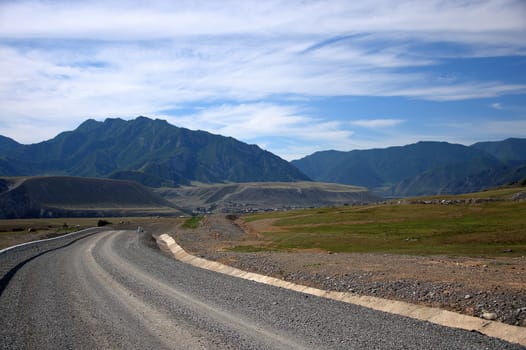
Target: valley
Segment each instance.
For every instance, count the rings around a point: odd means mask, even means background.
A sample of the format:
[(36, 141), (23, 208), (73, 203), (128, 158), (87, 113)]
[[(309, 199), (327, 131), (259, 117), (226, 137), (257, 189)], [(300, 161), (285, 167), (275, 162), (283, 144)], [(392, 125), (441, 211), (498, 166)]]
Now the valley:
[(214, 213), (234, 213), (238, 214), (258, 212), (279, 211), (303, 208), (368, 204), (380, 201), (380, 198), (372, 194), (363, 187), (335, 184), (312, 182), (255, 182), (250, 183), (198, 184), (191, 186), (183, 186), (176, 188), (159, 188), (154, 191), (178, 207), (196, 215)]
[(0, 216), (0, 248), (32, 240), (55, 237), (89, 227), (104, 226), (99, 232), (113, 231), (134, 243), (133, 234), (142, 234), (141, 242), (160, 255), (153, 237), (166, 232), (191, 253), (243, 269), (326, 290), (341, 291), (426, 305), (522, 327), (526, 326), (526, 300), (524, 296), (526, 274), (525, 202), (526, 198), (524, 138), (466, 146), (435, 142), (426, 142), (377, 150), (342, 152), (322, 152), (290, 163), (254, 145), (248, 145), (231, 138), (174, 127), (163, 121), (140, 117), (134, 120), (108, 119), (104, 123), (88, 120), (76, 129), (41, 144), (23, 145), (0, 137)]
[(311, 182), (265, 182), (213, 184), (194, 184), (189, 186), (150, 188), (133, 181), (95, 178), (86, 178), (66, 176), (41, 176), (37, 177), (0, 177), (0, 219), (80, 217), (131, 216), (172, 216), (205, 214), (214, 212), (243, 213), (341, 205), (358, 205), (376, 202), (381, 200), (362, 187)]
[[(493, 313), (496, 319), (513, 325), (526, 326), (526, 298), (524, 294), (526, 277), (525, 201), (515, 194), (526, 192), (526, 187), (470, 194), (474, 198), (494, 199), (471, 204), (439, 204), (445, 199), (441, 196), (435, 204), (395, 203), (354, 207), (341, 207), (255, 214), (238, 217), (219, 215), (206, 216), (190, 228), (181, 224), (168, 232), (186, 250), (196, 255), (242, 269), (321, 289), (348, 292), (410, 302), (449, 310), (477, 317)], [(420, 198), (413, 201), (434, 201), (434, 198)], [(453, 202), (461, 198), (449, 196), (447, 200)]]
[[(526, 242), (522, 233), (525, 226), (524, 204), (526, 188), (516, 187), (455, 196), (422, 197), (372, 204), (348, 205), (237, 215), (221, 213), (192, 217), (120, 217), (104, 219), (112, 230), (135, 230), (140, 227), (145, 231), (144, 242), (153, 247), (152, 236), (168, 233), (190, 253), (242, 269), (325, 290), (341, 291), (384, 298), (435, 307), (477, 317), (490, 317), (511, 325), (526, 326), (524, 290), (526, 277)], [(54, 236), (96, 225), (99, 219), (79, 218), (0, 220), (1, 245), (12, 244), (34, 239)], [(204, 198), (225, 198), (226, 193), (235, 194), (245, 187), (226, 190), (222, 187), (204, 186), (208, 195), (198, 192)], [(354, 188), (360, 193), (364, 189)], [(218, 189), (222, 196), (216, 196)]]
[(264, 1), (102, 1), (0, 0), (0, 350), (34, 349), (321, 350), (377, 349), (394, 350), (526, 350), (526, 0), (341, 1), (312, 0)]

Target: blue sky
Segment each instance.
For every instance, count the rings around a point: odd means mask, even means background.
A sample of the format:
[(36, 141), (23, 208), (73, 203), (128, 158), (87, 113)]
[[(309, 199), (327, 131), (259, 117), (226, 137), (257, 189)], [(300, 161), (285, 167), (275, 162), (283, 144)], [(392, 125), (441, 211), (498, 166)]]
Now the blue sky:
[(74, 129), (87, 118), (102, 120), (108, 117), (131, 119), (140, 115), (167, 120), (174, 125), (213, 132), (258, 145), (288, 160), (296, 159), (317, 151), (326, 149), (349, 150), (403, 145), (422, 140), (447, 141), (469, 145), (473, 142), (526, 136), (526, 2), (522, 0), (393, 1), (389, 0), (349, 1), (139, 1), (22, 1), (0, 1), (0, 134), (27, 144), (49, 139), (62, 131)]

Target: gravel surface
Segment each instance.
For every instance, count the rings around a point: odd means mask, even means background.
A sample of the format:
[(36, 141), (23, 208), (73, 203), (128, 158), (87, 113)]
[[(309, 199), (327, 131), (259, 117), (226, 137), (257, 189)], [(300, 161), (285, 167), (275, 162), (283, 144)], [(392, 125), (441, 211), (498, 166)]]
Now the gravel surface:
[(521, 346), (511, 344), (473, 332), (452, 329), (334, 301), (324, 299), (222, 275), (183, 264), (163, 255), (154, 247), (146, 233), (139, 235), (133, 231), (107, 231), (90, 236), (62, 248), (45, 253), (27, 263), (15, 273), (0, 298), (0, 348), (79, 349), (109, 348), (124, 349), (200, 349), (423, 349), (521, 349)]
[(425, 275), (420, 280), (410, 279), (392, 279), (380, 273), (372, 272), (362, 272), (340, 273), (338, 267), (329, 268), (333, 271), (318, 272), (312, 271), (308, 265), (302, 268), (292, 269), (286, 262), (295, 259), (300, 259), (323, 261), (324, 257), (319, 254), (312, 254), (309, 258), (303, 257), (297, 253), (293, 255), (276, 253), (211, 253), (205, 254), (207, 258), (227, 263), (241, 269), (279, 278), (296, 283), (315, 287), (320, 289), (354, 293), (410, 302), (446, 309), (473, 316), (481, 317), (485, 314), (492, 313), (496, 315), (495, 319), (508, 324), (526, 326), (526, 295), (524, 291), (511, 290), (497, 286), (489, 290), (471, 287), (462, 282), (440, 281), (425, 280)]
[(72, 244), (77, 241), (101, 231), (99, 228), (91, 228), (58, 237), (42, 240), (37, 243), (33, 242), (29, 242), (1, 250), (0, 251), (0, 296), (16, 272), (27, 263), (39, 256), (52, 251)]
[(180, 227), (172, 231), (172, 235), (187, 250), (197, 255), (245, 270), (275, 277), (296, 283), (327, 290), (341, 291), (386, 298), (437, 307), (477, 317), (489, 317), (511, 325), (526, 326), (526, 258), (455, 258), (442, 256), (424, 257), (378, 254), (361, 254), (329, 253), (324, 251), (292, 252), (273, 252), (241, 253), (224, 251), (226, 247), (238, 245), (247, 239), (253, 239), (237, 223), (221, 215), (214, 215), (206, 218), (201, 227), (195, 230), (185, 230)]

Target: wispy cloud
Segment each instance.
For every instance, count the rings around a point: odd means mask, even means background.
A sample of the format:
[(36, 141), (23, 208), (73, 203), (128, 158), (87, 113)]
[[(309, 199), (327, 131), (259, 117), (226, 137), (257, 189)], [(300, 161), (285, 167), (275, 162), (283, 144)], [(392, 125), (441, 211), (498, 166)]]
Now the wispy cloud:
[(493, 103), (492, 102), (491, 107), (498, 110), (502, 110), (504, 108), (502, 104), (500, 103)]
[(479, 141), (485, 141), (502, 140), (511, 137), (524, 138), (526, 135), (524, 131), (526, 128), (526, 115), (525, 117), (516, 119), (510, 119), (496, 120), (485, 118), (480, 118), (475, 121), (468, 121), (448, 122), (438, 123), (432, 127), (437, 130), (436, 135), (441, 135), (440, 140), (442, 140), (469, 145)]
[(511, 137), (517, 137), (522, 138), (526, 137), (526, 118), (520, 120), (491, 120), (485, 121), (481, 123), (476, 127), (482, 129), (475, 133), (479, 135), (479, 140), (490, 138), (499, 140), (500, 139)]
[(396, 126), (404, 122), (404, 120), (402, 119), (364, 119), (362, 120), (355, 120), (350, 122), (350, 124), (362, 127), (369, 128), (382, 128)]
[[(334, 147), (345, 149), (350, 148), (353, 144), (352, 136), (353, 132), (345, 128), (342, 122), (328, 121), (309, 116), (308, 112), (300, 107), (292, 105), (278, 105), (267, 103), (251, 103), (238, 105), (224, 105), (208, 108), (198, 112), (182, 116), (164, 116), (169, 122), (192, 129), (204, 129), (213, 133), (229, 136), (250, 143), (254, 143), (289, 160), (295, 159), (306, 154), (301, 152), (312, 152)], [(271, 145), (265, 143), (275, 138)]]
[[(408, 51), (407, 40), (417, 43), (445, 41), (481, 48), (494, 47), (507, 48), (512, 52), (525, 49), (526, 43), (523, 34), (526, 29), (525, 6), (522, 1), (448, 2), (439, 1), (409, 2), (375, 1), (364, 3), (355, 3), (346, 1), (322, 2), (271, 1), (266, 3), (227, 1), (216, 4), (206, 1), (168, 3), (154, 2), (146, 7), (136, 2), (30, 2), (20, 1), (1, 4), (0, 36), (4, 38), (31, 40), (31, 49), (4, 43), (18, 62), (23, 61), (28, 78), (38, 77), (45, 86), (56, 86), (57, 74), (71, 78), (70, 88), (92, 90), (87, 81), (102, 81), (100, 95), (139, 90), (149, 82), (171, 90), (172, 100), (233, 97), (238, 98), (264, 97), (270, 94), (285, 93), (316, 95), (351, 95), (406, 96), (441, 100), (477, 98), (524, 90), (526, 86), (505, 84), (501, 82), (453, 81), (444, 86), (427, 75), (402, 72), (395, 68), (433, 65), (443, 52), (433, 52), (433, 56), (425, 56), (425, 52)], [(82, 64), (94, 60), (100, 63), (100, 68)], [(308, 47), (317, 49), (305, 52)], [(34, 39), (51, 40), (43, 42)]]
[(526, 84), (513, 84), (497, 82), (454, 82), (451, 84), (445, 85), (423, 86), (415, 88), (408, 87), (404, 88), (393, 94), (395, 96), (408, 96), (436, 101), (456, 101), (474, 99), (498, 97), (509, 94), (522, 94), (526, 93)]
[[(28, 1), (4, 2), (0, 30), (11, 37), (95, 38), (99, 36), (104, 39), (147, 39), (194, 35), (269, 34), (291, 34), (364, 33), (399, 33), (424, 38), (443, 31), (464, 33), (505, 32), (518, 35), (515, 31), (523, 30), (525, 26), (524, 20), (525, 6), (521, 0), (452, 1), (434, 0), (424, 2), (377, 0), (365, 2), (333, 1), (329, 2), (317, 1), (306, 2), (298, 0), (285, 1), (273, 0), (262, 2), (228, 0), (216, 3), (204, 0), (171, 2), (152, 1), (147, 4), (137, 1), (122, 1), (118, 2), (96, 1), (73, 2), (67, 1), (40, 2)], [(19, 21), (29, 18), (33, 21)]]
[[(146, 3), (134, 0), (114, 2), (96, 0), (82, 2), (60, 1), (5, 1), (0, 4), (0, 121), (12, 127), (10, 134), (25, 142), (39, 141), (53, 131), (54, 127), (42, 128), (42, 133), (32, 133), (26, 125), (72, 125), (90, 116), (100, 119), (109, 116), (129, 117), (138, 115), (159, 116), (188, 127), (204, 129), (281, 149), (275, 151), (290, 155), (311, 148), (350, 148), (354, 145), (348, 123), (329, 120), (322, 112), (314, 115), (304, 109), (301, 101), (331, 96), (395, 96), (434, 101), (458, 101), (526, 93), (526, 84), (495, 79), (456, 76), (444, 81), (434, 69), (450, 58), (526, 54), (526, 4), (521, 0), (447, 1), (402, 1), (378, 0), (363, 2), (341, 0), (329, 1), (272, 0), (268, 1), (153, 1)], [(369, 129), (400, 126), (404, 120), (394, 119), (356, 120), (353, 125)], [(176, 109), (200, 102), (211, 108), (201, 113), (183, 116), (166, 115), (165, 111)], [(291, 138), (287, 146), (278, 146), (265, 140), (274, 137)], [(270, 102), (274, 96), (293, 96), (281, 104)]]

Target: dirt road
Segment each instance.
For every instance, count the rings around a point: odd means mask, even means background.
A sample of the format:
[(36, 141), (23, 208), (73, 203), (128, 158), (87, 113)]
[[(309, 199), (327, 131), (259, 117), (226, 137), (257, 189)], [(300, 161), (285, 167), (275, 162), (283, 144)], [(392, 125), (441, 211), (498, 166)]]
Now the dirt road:
[[(453, 348), (472, 349), (517, 349), (521, 347), (475, 333), (451, 329), (371, 310), (222, 275), (177, 262), (161, 254), (146, 234), (138, 234), (134, 231), (103, 231), (86, 236), (40, 252), (35, 257), (22, 259), (0, 295), (0, 348), (79, 349), (109, 348), (126, 349), (332, 349), (366, 348), (389, 349), (449, 349)], [(0, 255), (2, 263), (11, 255), (5, 252)]]

